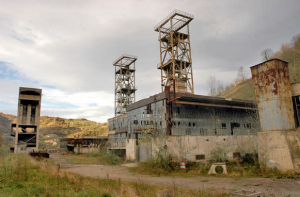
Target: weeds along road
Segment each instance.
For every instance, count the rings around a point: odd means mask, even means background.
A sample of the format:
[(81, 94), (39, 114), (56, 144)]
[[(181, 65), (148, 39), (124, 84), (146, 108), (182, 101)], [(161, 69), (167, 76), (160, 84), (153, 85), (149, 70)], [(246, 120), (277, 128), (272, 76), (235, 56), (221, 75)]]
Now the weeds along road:
[(188, 177), (158, 176), (142, 175), (135, 173), (129, 172), (128, 167), (120, 165), (113, 166), (107, 165), (92, 165), (84, 164), (78, 165), (74, 164), (70, 164), (66, 161), (67, 155), (51, 154), (50, 157), (54, 159), (56, 164), (60, 164), (62, 170), (75, 173), (86, 177), (90, 177), (104, 179), (112, 179), (125, 181), (129, 181), (142, 182), (154, 185), (165, 185), (169, 187), (180, 187), (194, 189), (201, 189), (214, 188), (215, 190), (224, 189), (229, 191), (234, 189), (238, 190), (242, 189), (249, 190), (253, 190), (276, 196), (291, 196), (300, 197), (300, 180), (283, 179), (261, 178), (230, 178), (222, 177), (202, 176)]

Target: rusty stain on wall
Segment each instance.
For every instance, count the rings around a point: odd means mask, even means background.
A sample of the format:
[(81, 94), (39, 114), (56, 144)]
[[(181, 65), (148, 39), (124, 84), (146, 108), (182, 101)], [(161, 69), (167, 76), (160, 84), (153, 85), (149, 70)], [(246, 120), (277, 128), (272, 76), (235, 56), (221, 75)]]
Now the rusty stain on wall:
[(276, 130), (276, 131), (283, 130), (291, 130), (295, 129), (294, 117), (292, 101), (291, 88), (289, 81), (288, 63), (278, 59), (272, 59), (252, 67), (251, 68), (252, 76), (256, 97), (262, 129), (263, 131)]

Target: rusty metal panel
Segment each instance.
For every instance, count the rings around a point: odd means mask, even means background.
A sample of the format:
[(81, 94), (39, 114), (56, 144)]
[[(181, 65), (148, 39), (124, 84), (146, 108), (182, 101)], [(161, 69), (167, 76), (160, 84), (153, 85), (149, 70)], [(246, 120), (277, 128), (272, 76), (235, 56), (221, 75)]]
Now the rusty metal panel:
[(278, 59), (273, 59), (251, 67), (252, 78), (254, 86), (259, 113), (262, 131), (289, 130), (295, 129), (294, 116), (292, 101), (291, 86), (290, 87), (289, 76), (288, 63)]

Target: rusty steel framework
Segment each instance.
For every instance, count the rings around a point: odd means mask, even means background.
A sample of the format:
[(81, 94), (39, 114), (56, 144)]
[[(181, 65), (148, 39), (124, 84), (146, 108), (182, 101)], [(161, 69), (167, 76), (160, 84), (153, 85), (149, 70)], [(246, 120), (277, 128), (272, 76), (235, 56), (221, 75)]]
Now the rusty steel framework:
[(135, 62), (138, 58), (135, 56), (124, 54), (112, 63), (115, 67), (115, 116), (119, 116), (125, 114), (127, 105), (129, 105), (135, 102), (135, 93), (136, 89), (135, 84)]
[(193, 75), (192, 68), (192, 62), (190, 40), (189, 27), (189, 23), (193, 20), (194, 16), (190, 14), (178, 10), (174, 10), (174, 11), (158, 24), (154, 28), (155, 31), (159, 32), (160, 54), (160, 62), (157, 66), (161, 71), (161, 81), (162, 91), (165, 91), (165, 86), (170, 86), (170, 92), (187, 93), (194, 93)]

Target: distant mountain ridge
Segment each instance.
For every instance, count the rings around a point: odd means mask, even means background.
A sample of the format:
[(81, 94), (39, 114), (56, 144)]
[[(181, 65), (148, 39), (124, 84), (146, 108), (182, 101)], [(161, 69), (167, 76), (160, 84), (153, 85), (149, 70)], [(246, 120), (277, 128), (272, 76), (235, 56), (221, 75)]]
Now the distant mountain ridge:
[[(66, 137), (76, 137), (85, 135), (96, 136), (108, 136), (108, 123), (99, 123), (92, 121), (84, 119), (67, 119), (56, 117), (40, 116), (40, 137), (41, 141), (47, 141), (49, 137), (53, 140), (59, 141), (59, 138)], [(2, 113), (0, 111), (0, 134), (2, 137), (2, 143), (11, 146), (13, 143), (14, 137), (10, 136), (11, 127), (11, 123), (16, 121), (16, 116)]]

